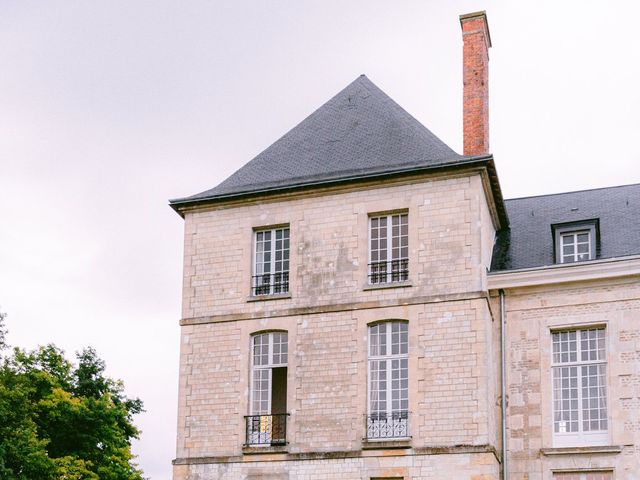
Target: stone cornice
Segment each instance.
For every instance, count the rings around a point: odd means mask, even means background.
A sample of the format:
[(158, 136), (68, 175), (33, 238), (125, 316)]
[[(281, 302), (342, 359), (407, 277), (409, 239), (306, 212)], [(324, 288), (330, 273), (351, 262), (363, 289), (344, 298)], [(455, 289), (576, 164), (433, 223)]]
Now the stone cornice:
[(432, 455), (479, 454), (489, 453), (494, 456), (496, 463), (500, 462), (497, 450), (493, 445), (486, 444), (484, 445), (462, 445), (435, 447), (423, 447), (406, 450), (398, 449), (387, 450), (383, 448), (376, 450), (358, 450), (298, 453), (289, 453), (285, 452), (263, 455), (243, 455), (177, 458), (172, 461), (173, 465), (189, 465), (206, 464), (237, 463), (312, 460), (339, 459), (373, 457), (403, 456)]
[(454, 176), (481, 175), (490, 212), (495, 228), (499, 229), (508, 226), (508, 220), (494, 162), (492, 155), (483, 155), (447, 163), (417, 167), (411, 167), (387, 172), (367, 173), (359, 176), (278, 187), (269, 189), (241, 192), (213, 198), (192, 199), (188, 198), (171, 200), (169, 205), (182, 217), (187, 213), (222, 208), (231, 208), (254, 203), (279, 202), (308, 196), (329, 195), (346, 191), (384, 187), (409, 183), (417, 183), (442, 177)]
[(473, 291), (445, 295), (417, 296), (383, 300), (374, 300), (333, 304), (327, 304), (299, 307), (285, 307), (280, 309), (264, 310), (234, 314), (230, 314), (185, 318), (180, 321), (180, 326), (256, 319), (317, 314), (321, 314), (368, 309), (394, 307), (412, 305), (447, 302), (465, 301), (482, 299), (488, 302), (488, 293), (484, 291)]
[(544, 448), (540, 449), (541, 454), (546, 456), (567, 455), (584, 455), (607, 454), (617, 454), (622, 452), (623, 448), (622, 446), (597, 446), (575, 447), (549, 448)]
[(556, 265), (516, 270), (504, 272), (497, 272), (489, 273), (487, 278), (488, 288), (490, 290), (524, 287), (595, 280), (640, 275), (640, 255), (591, 261), (581, 263)]

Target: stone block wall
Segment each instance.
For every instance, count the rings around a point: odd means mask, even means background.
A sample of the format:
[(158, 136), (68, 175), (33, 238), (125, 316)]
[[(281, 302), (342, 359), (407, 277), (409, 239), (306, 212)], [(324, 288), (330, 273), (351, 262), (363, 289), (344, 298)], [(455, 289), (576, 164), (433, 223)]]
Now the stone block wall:
[(373, 479), (388, 480), (406, 479), (419, 480), (441, 480), (445, 474), (449, 480), (499, 480), (499, 470), (495, 456), (491, 453), (472, 453), (427, 455), (423, 454), (405, 454), (387, 451), (383, 456), (379, 453), (359, 456), (337, 456), (333, 458), (316, 459), (310, 458), (290, 460), (282, 460), (277, 458), (265, 459), (252, 459), (248, 461), (230, 460), (224, 463), (174, 466), (174, 480), (344, 480), (369, 480)]
[[(491, 314), (486, 289), (486, 272), (490, 263), (495, 231), (480, 174), (431, 176), (234, 203), (188, 211), (185, 215), (185, 247), (177, 451), (175, 480), (235, 479), (440, 478), (442, 472), (461, 480), (492, 480), (498, 477), (496, 406), (496, 324)], [(368, 327), (372, 322), (397, 319), (409, 322), (409, 415), (410, 442), (398, 451), (365, 444), (366, 429), (368, 361), (367, 357)], [(249, 452), (245, 444), (245, 417), (249, 411), (250, 350), (251, 334), (270, 330), (287, 330), (289, 346), (287, 393), (287, 442), (286, 451)], [(368, 286), (369, 215), (407, 210), (409, 218), (409, 281), (397, 289)], [(251, 298), (253, 231), (258, 228), (287, 224), (290, 229), (290, 292), (286, 298)]]
[[(508, 341), (508, 442), (511, 480), (551, 480), (554, 471), (611, 469), (616, 480), (635, 480), (640, 478), (640, 378), (640, 280), (636, 277), (623, 277), (615, 279), (515, 289), (507, 292), (506, 301)], [(601, 448), (577, 447), (566, 451), (554, 447), (552, 431), (553, 422), (551, 364), (551, 331), (559, 329), (584, 328), (592, 325), (604, 325), (606, 329), (609, 435), (605, 451)]]
[[(265, 315), (273, 308), (300, 308), (358, 302), (395, 300), (404, 296), (432, 296), (483, 290), (495, 230), (486, 209), (486, 201), (480, 174), (455, 176), (429, 177), (418, 180), (382, 184), (270, 200), (265, 199), (186, 212), (183, 295), (183, 319), (195, 319), (211, 316)], [(414, 287), (411, 291), (367, 291), (367, 280), (369, 214), (407, 209), (409, 217), (409, 277)], [(254, 228), (289, 224), (291, 241), (290, 262), (290, 299), (279, 301), (276, 307), (264, 302), (250, 302)]]
[(396, 319), (407, 320), (409, 335), (409, 420), (412, 449), (458, 445), (495, 446), (496, 428), (493, 412), (497, 399), (492, 376), (496, 370), (487, 344), (491, 343), (493, 325), (486, 298), (478, 297), (473, 299), (326, 313), (182, 326), (181, 370), (178, 441), (178, 458), (224, 457), (243, 454), (245, 429), (244, 417), (249, 411), (250, 340), (253, 333), (266, 330), (287, 330), (289, 337), (289, 347), (287, 404), (290, 415), (287, 429), (288, 453), (362, 451), (367, 407), (367, 328), (373, 322)]

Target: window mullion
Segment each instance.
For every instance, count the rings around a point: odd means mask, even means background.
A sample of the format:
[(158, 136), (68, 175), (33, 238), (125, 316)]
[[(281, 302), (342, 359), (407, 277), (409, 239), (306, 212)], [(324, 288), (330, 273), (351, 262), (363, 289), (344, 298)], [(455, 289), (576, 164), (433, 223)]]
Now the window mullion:
[(250, 386), (250, 406), (249, 411), (251, 415), (255, 414), (254, 406), (255, 388), (255, 373), (256, 367), (254, 363), (255, 336), (250, 341), (251, 346), (250, 351), (251, 363)]
[(269, 367), (273, 367), (273, 333), (269, 333), (267, 339), (268, 337), (268, 365)]
[[(272, 403), (271, 405), (273, 386), (272, 382), (273, 364), (273, 352), (274, 340), (273, 333), (269, 333), (268, 336), (268, 391), (268, 410), (268, 414), (272, 414)], [(272, 236), (273, 239), (273, 233)], [(273, 254), (272, 257), (273, 260)]]
[(272, 377), (273, 369), (271, 368), (267, 368), (268, 375), (267, 396), (267, 415), (271, 415), (272, 413), (272, 391), (273, 387), (272, 382)]
[[(577, 341), (576, 353), (577, 357), (580, 361), (576, 363), (577, 372), (578, 408), (578, 429), (577, 433), (582, 440), (584, 435), (583, 420), (583, 408), (582, 387), (583, 383), (582, 372), (582, 366), (585, 363), (579, 363), (582, 359), (582, 331), (576, 331), (576, 343)], [(574, 251), (577, 252), (577, 245)]]
[(271, 275), (269, 283), (270, 285), (269, 289), (269, 293), (273, 294), (275, 290), (275, 285), (274, 285), (276, 277), (275, 266), (275, 261), (276, 239), (276, 231), (274, 228), (271, 232), (270, 255), (270, 275)]
[(393, 260), (393, 255), (392, 257), (393, 251), (392, 244), (393, 240), (392, 233), (392, 214), (387, 217), (387, 261), (388, 263), (386, 268), (387, 276), (387, 282), (390, 282), (392, 280)]
[(392, 351), (392, 336), (393, 324), (390, 324), (387, 329), (386, 335), (387, 337), (387, 380), (386, 384), (387, 388), (387, 414), (392, 416), (393, 410), (393, 398), (392, 377), (393, 361), (394, 357)]

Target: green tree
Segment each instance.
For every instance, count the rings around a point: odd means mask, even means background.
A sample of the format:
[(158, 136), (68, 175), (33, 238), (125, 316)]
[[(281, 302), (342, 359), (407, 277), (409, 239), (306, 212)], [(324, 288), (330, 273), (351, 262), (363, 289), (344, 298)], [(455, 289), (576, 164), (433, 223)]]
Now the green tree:
[[(142, 473), (133, 462), (130, 442), (140, 434), (133, 422), (133, 416), (143, 411), (142, 401), (125, 397), (123, 383), (105, 376), (105, 364), (91, 347), (76, 354), (77, 361), (75, 365), (66, 359), (63, 351), (53, 345), (46, 345), (31, 351), (15, 348), (1, 360), (0, 371), (0, 478), (10, 480), (143, 480)], [(0, 348), (6, 349), (5, 340), (4, 315), (0, 315)]]

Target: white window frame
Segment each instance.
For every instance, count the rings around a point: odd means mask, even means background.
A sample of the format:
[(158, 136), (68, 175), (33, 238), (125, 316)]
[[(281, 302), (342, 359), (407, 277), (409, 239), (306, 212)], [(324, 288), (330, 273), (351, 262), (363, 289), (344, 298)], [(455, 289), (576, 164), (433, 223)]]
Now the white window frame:
[[(408, 211), (402, 211), (385, 214), (370, 214), (368, 224), (368, 284), (373, 285), (382, 285), (392, 283), (404, 282), (409, 280), (409, 218)], [(386, 219), (385, 236), (386, 244), (386, 250), (376, 249), (385, 252), (385, 260), (373, 260), (373, 250), (372, 246), (373, 238), (372, 234), (373, 228), (373, 221), (382, 219)], [(393, 218), (399, 218), (399, 235), (394, 237), (393, 232)], [(380, 264), (384, 262), (386, 263), (384, 273), (378, 273), (374, 264)], [(406, 220), (407, 230), (406, 236), (401, 234), (403, 216)], [(399, 243), (395, 248), (393, 245), (394, 238), (398, 238)], [(394, 271), (392, 262), (398, 262), (398, 269)], [(402, 256), (402, 250), (406, 250), (406, 255)], [(403, 239), (406, 239), (406, 245), (403, 245)], [(393, 256), (396, 251), (396, 257)]]
[[(553, 226), (555, 238), (555, 260), (557, 264), (572, 264), (596, 259), (597, 251), (596, 239), (598, 220), (589, 220), (587, 221), (579, 222), (568, 224), (559, 224)], [(587, 252), (578, 253), (578, 236), (587, 234), (587, 242), (580, 242), (580, 245), (587, 245)], [(573, 245), (573, 252), (566, 255), (564, 253), (564, 246)], [(572, 239), (572, 244), (566, 241)]]
[[(275, 440), (278, 444), (286, 439), (286, 418), (275, 417), (272, 410), (273, 380), (273, 368), (288, 367), (288, 331), (277, 330), (270, 332), (262, 332), (251, 335), (250, 346), (250, 374), (249, 415), (246, 428), (247, 438), (247, 444), (254, 446), (268, 446)], [(266, 363), (256, 364), (256, 342), (257, 338), (266, 339), (267, 355)], [(266, 373), (266, 379), (260, 378), (260, 380), (266, 380), (266, 390), (260, 390), (260, 392), (266, 391), (266, 408), (263, 408), (263, 399), (256, 399), (256, 376), (259, 371), (261, 377)], [(280, 341), (276, 344), (275, 339), (278, 334)], [(277, 353), (275, 345), (279, 346)], [(277, 415), (287, 415), (285, 412)], [(256, 409), (256, 400), (259, 405)]]
[[(252, 268), (251, 291), (252, 296), (260, 296), (288, 294), (289, 290), (290, 255), (291, 249), (290, 229), (288, 225), (255, 229), (253, 233), (253, 251)], [(259, 237), (267, 233), (270, 235), (269, 252), (270, 258), (269, 262), (258, 262), (259, 253), (263, 254), (267, 251), (258, 252), (258, 246), (260, 242), (264, 243), (264, 240), (259, 241)], [(278, 232), (282, 232), (282, 249), (276, 250), (276, 237)], [(277, 261), (276, 257), (278, 252), (282, 252), (282, 259)], [(264, 272), (264, 265), (269, 265), (269, 272)], [(278, 262), (282, 263), (282, 269), (276, 269)], [(281, 275), (277, 283), (278, 275)], [(286, 248), (284, 244), (289, 244)], [(266, 277), (267, 281), (263, 281)], [(287, 268), (284, 268), (285, 263)]]
[[(592, 259), (591, 238), (591, 230), (578, 230), (576, 231), (563, 232), (559, 234), (560, 240), (560, 263), (575, 263)], [(587, 252), (579, 253), (578, 250), (579, 245), (587, 245)], [(569, 254), (565, 254), (565, 246), (573, 246), (573, 252)], [(579, 238), (582, 234), (587, 236), (586, 242), (579, 242)], [(582, 258), (585, 254), (587, 258)], [(569, 238), (572, 242), (568, 242)]]
[[(409, 438), (408, 414), (409, 400), (409, 342), (408, 321), (385, 321), (369, 325), (367, 335), (368, 342), (367, 353), (368, 360), (367, 387), (367, 396), (368, 428), (371, 416), (382, 414), (391, 419), (395, 415), (401, 415), (402, 428), (406, 431), (406, 436), (389, 436), (373, 437), (382, 440), (392, 438)], [(372, 362), (384, 362), (386, 372), (384, 380), (386, 384), (385, 395), (386, 407), (384, 411), (380, 410), (373, 411), (373, 402), (380, 402), (379, 398), (374, 399)], [(374, 329), (385, 326), (385, 335), (386, 350), (384, 354), (378, 353), (374, 355), (372, 338)], [(398, 377), (400, 396), (398, 400), (400, 404), (406, 401), (406, 409), (401, 406), (395, 409), (393, 405), (394, 382), (393, 375), (393, 361), (399, 362)], [(398, 331), (398, 353), (393, 354), (393, 345), (394, 325), (404, 327)], [(402, 370), (406, 371), (406, 387), (402, 389), (401, 382), (404, 378), (401, 375)], [(402, 342), (403, 329), (406, 335), (406, 342)], [(403, 360), (406, 365), (403, 369), (402, 364)]]
[[(251, 335), (251, 346), (250, 355), (251, 359), (250, 396), (249, 415), (271, 415), (272, 379), (272, 370), (276, 368), (288, 366), (288, 332), (284, 331), (275, 331), (271, 332), (264, 332)], [(267, 403), (268, 407), (265, 412), (262, 408), (256, 409), (254, 403), (256, 390), (254, 385), (255, 377), (254, 372), (258, 370), (268, 370), (268, 375), (267, 379), (268, 385), (267, 390), (269, 393)], [(266, 364), (255, 365), (255, 342), (258, 337), (268, 339), (268, 355)], [(281, 361), (284, 353), (287, 361), (278, 363), (274, 361), (274, 338), (275, 334), (285, 335), (286, 342), (283, 344), (287, 346), (285, 353), (281, 351), (279, 355)], [(279, 344), (282, 345), (281, 341)]]
[[(551, 330), (551, 353), (552, 435), (554, 447), (593, 446), (609, 444), (609, 434), (610, 418), (607, 351), (608, 351), (606, 326), (599, 325), (571, 329)], [(591, 397), (587, 399), (583, 398), (583, 391), (585, 378), (584, 369), (590, 369), (590, 367), (604, 370), (595, 375), (601, 380), (600, 389), (604, 389), (605, 429), (593, 430), (584, 430), (585, 412), (589, 410), (589, 406), (585, 406), (583, 400), (590, 401)], [(576, 389), (577, 415), (577, 431), (566, 432), (568, 421), (557, 421), (559, 432), (556, 432), (556, 416), (558, 404), (563, 410), (564, 405), (557, 402), (569, 402), (570, 410), (576, 410), (571, 407), (572, 396), (557, 398), (557, 385), (556, 381), (560, 382), (559, 389), (564, 392), (568, 383), (568, 389)], [(589, 345), (590, 340), (595, 340), (597, 347), (600, 340), (603, 352), (601, 358), (582, 360), (584, 341)], [(564, 338), (568, 348), (567, 361), (563, 361), (561, 356), (563, 351), (554, 352), (554, 346), (557, 338), (561, 344)], [(583, 337), (583, 332), (602, 332), (602, 338), (591, 339)], [(571, 342), (575, 342), (575, 350), (571, 350)], [(575, 360), (571, 360), (571, 352), (575, 352)], [(575, 333), (575, 340), (570, 339), (571, 333)], [(559, 355), (560, 361), (556, 361), (555, 352)], [(575, 376), (571, 375), (571, 369), (575, 369)], [(587, 373), (586, 380), (593, 377)], [(572, 378), (576, 379), (574, 386), (571, 382)], [(585, 388), (596, 387), (588, 384)]]

